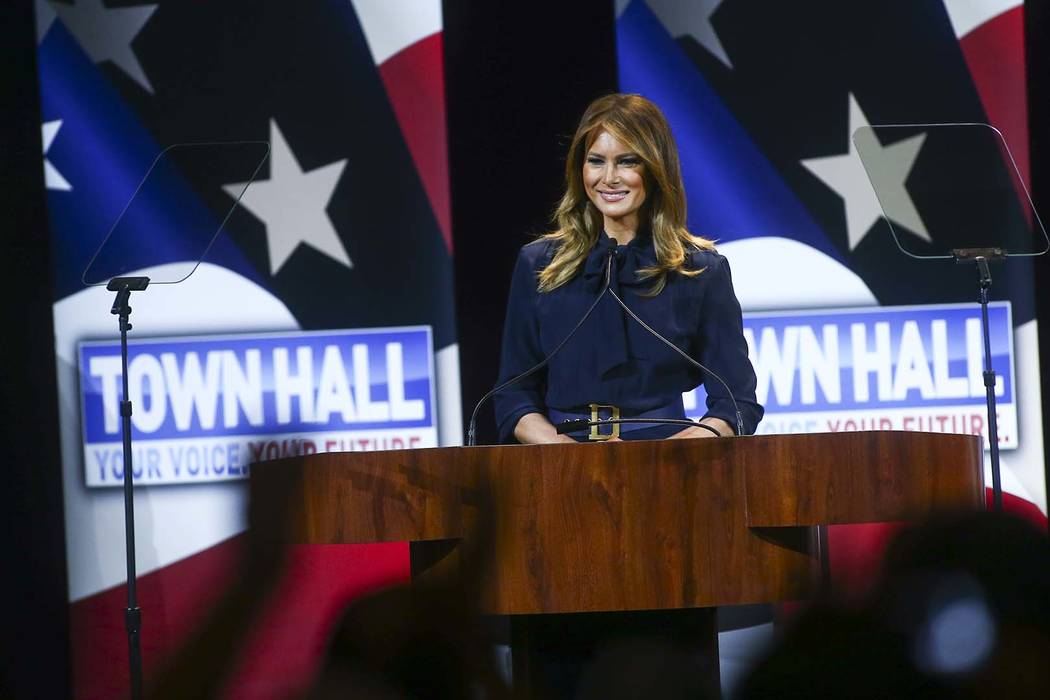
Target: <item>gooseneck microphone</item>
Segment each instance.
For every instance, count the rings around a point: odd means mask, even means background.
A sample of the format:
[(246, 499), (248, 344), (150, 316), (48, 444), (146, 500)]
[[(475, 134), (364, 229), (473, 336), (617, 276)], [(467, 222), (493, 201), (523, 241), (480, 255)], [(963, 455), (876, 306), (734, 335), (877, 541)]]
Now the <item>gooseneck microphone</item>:
[(741, 437), (744, 433), (742, 414), (731, 389), (721, 376), (694, 359), (673, 343), (647, 324), (630, 309), (615, 292), (610, 288), (608, 292), (632, 319), (648, 332), (673, 350), (696, 368), (716, 379), (726, 391), (733, 405), (736, 421), (736, 435)]
[[(722, 377), (693, 358), (638, 317), (611, 288), (611, 276), (612, 260), (615, 255), (615, 250), (610, 250), (606, 257), (604, 281), (601, 290), (583, 315), (570, 331), (549, 354), (534, 366), (494, 387), (481, 398), (474, 407), (468, 427), (467, 446), (476, 446), (476, 422), (479, 409), (487, 400), (497, 393), (530, 376), (547, 365), (589, 317), (606, 293), (610, 294), (629, 316), (648, 332), (673, 350), (693, 366), (716, 379), (726, 391), (733, 405), (736, 419), (735, 434), (739, 436), (744, 434), (742, 414), (732, 391)], [(618, 419), (601, 419), (593, 421), (585, 419), (567, 420), (555, 426), (558, 433), (562, 434), (594, 426), (630, 423), (665, 424), (691, 426), (698, 426), (716, 433), (715, 429), (703, 423), (686, 419), (661, 419), (622, 418)]]
[(489, 391), (478, 401), (473, 410), (468, 427), (467, 446), (476, 446), (476, 422), (479, 409), (487, 400), (497, 393), (518, 382), (530, 376), (547, 365), (550, 361), (579, 329), (594, 310), (605, 294), (610, 291), (612, 258), (615, 252), (611, 251), (606, 255), (605, 276), (601, 290), (583, 315), (571, 330), (558, 344), (555, 348), (538, 363), (532, 367), (496, 386)]

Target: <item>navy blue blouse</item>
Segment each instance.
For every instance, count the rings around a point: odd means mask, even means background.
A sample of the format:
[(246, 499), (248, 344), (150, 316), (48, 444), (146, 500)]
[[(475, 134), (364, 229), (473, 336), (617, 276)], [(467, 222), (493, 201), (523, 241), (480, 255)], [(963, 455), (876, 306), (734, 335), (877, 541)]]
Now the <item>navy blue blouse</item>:
[[(724, 257), (712, 251), (694, 251), (689, 266), (704, 271), (694, 277), (670, 273), (664, 288), (656, 297), (641, 296), (652, 284), (651, 280), (638, 281), (636, 271), (657, 263), (651, 237), (641, 234), (625, 246), (618, 246), (613, 238), (602, 234), (579, 273), (566, 284), (546, 293), (537, 292), (538, 273), (552, 260), (556, 244), (544, 238), (523, 246), (514, 269), (504, 330), (499, 382), (503, 382), (537, 364), (565, 338), (593, 302), (604, 281), (607, 255), (613, 255), (611, 287), (634, 313), (692, 357), (721, 376), (731, 388), (742, 414), (745, 432), (753, 433), (764, 412), (755, 397), (756, 379), (743, 334), (741, 308), (733, 290), (729, 265)], [(736, 426), (734, 407), (721, 384), (693, 367), (629, 317), (610, 295), (605, 296), (585, 323), (550, 362), (547, 368), (498, 393), (493, 399), (501, 442), (511, 442), (516, 424), (527, 413), (586, 412), (590, 403), (617, 405), (626, 417), (681, 402), (681, 395), (703, 382), (708, 395), (706, 416), (718, 417)], [(681, 430), (680, 426), (659, 426), (662, 430), (636, 430), (621, 434), (624, 439), (663, 437)]]

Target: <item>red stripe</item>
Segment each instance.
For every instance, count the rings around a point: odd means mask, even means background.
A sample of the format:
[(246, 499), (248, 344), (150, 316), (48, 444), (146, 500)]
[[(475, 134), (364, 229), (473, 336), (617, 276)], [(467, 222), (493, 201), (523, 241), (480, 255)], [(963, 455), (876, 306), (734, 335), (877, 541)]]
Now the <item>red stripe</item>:
[(262, 615), (255, 632), (245, 649), (230, 685), (227, 697), (248, 700), (278, 699), (298, 696), (307, 688), (318, 667), (331, 629), (348, 602), (369, 592), (409, 580), (408, 547), (406, 543), (384, 544), (299, 546), (294, 548), (288, 572), (269, 609)]
[[(1048, 518), (1035, 504), (1012, 494), (1003, 491), (1003, 511), (1017, 516), (1027, 521), (1038, 529), (1048, 531)], [(994, 501), (992, 489), (986, 487), (986, 506), (988, 510), (994, 509)]]
[(438, 32), (407, 47), (379, 65), (379, 71), (406, 143), (411, 154), (449, 251), (452, 252), (451, 223), (443, 68), (443, 47), (442, 34)]
[[(989, 121), (1002, 132), (1012, 153), (1025, 186), (1030, 189), (1030, 173), (1026, 89), (1026, 75), (1023, 4), (997, 16), (960, 38), (960, 45)], [(1022, 201), (1028, 211), (1027, 198)]]
[(837, 595), (850, 600), (861, 600), (869, 593), (877, 582), (882, 558), (888, 544), (899, 531), (906, 527), (908, 523), (893, 522), (889, 523), (866, 523), (829, 526), (828, 530), (829, 560), (833, 587)]
[[(285, 578), (247, 646), (231, 682), (229, 696), (239, 698), (283, 698), (307, 684), (315, 670), (330, 627), (340, 609), (354, 597), (408, 578), (408, 548), (404, 543), (335, 546), (301, 546), (292, 548)], [(238, 559), (239, 536), (139, 578), (139, 604), (143, 612), (142, 649), (146, 675), (182, 641), (227, 584)], [(128, 696), (127, 647), (123, 621), (127, 590), (123, 584), (71, 604), (70, 610), (74, 697), (93, 700)]]
[[(871, 523), (830, 526), (829, 531), (829, 549), (832, 580), (836, 592), (848, 599), (862, 599), (877, 581), (880, 564), (886, 548), (892, 539), (907, 523)], [(1044, 532), (1048, 530), (1048, 519), (1036, 505), (1015, 495), (1003, 492), (1003, 512), (1020, 517)], [(993, 506), (992, 492), (989, 487), (986, 491), (987, 507), (990, 511)]]

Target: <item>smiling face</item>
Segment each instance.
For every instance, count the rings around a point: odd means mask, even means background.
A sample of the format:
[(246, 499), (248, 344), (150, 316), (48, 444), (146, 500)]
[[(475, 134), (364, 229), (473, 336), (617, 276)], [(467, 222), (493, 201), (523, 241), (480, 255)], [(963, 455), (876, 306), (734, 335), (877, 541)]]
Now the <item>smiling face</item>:
[(603, 216), (607, 234), (620, 238), (618, 234), (629, 233), (632, 237), (637, 232), (640, 210), (646, 199), (645, 175), (645, 165), (638, 154), (630, 150), (610, 133), (602, 130), (587, 151), (584, 161), (582, 174), (584, 187), (588, 197)]

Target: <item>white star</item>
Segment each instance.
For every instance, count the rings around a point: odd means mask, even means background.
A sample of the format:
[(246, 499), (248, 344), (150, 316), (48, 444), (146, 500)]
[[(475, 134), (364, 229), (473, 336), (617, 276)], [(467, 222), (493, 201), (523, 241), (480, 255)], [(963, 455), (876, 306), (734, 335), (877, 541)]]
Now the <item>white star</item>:
[(48, 0), (34, 0), (34, 4), (37, 34), (37, 43), (41, 42), (56, 18), (56, 15)]
[(131, 47), (131, 43), (156, 9), (158, 5), (147, 5), (111, 8), (104, 7), (101, 0), (77, 0), (75, 5), (53, 2), (51, 6), (65, 25), (76, 38), (93, 62), (98, 63), (109, 60), (148, 91), (153, 92), (151, 84)]
[(728, 67), (732, 69), (732, 64), (711, 23), (711, 18), (721, 4), (723, 0), (647, 0), (648, 5), (661, 22), (676, 39), (689, 34), (699, 43)]
[(45, 185), (47, 189), (66, 191), (72, 190), (72, 186), (48, 160), (46, 156), (48, 151), (58, 132), (62, 125), (62, 120), (57, 120), (53, 121), (42, 123), (42, 135), (44, 159), (43, 163), (45, 178)]
[[(906, 181), (915, 163), (926, 136), (919, 134), (884, 147), (872, 136), (864, 154), (869, 169), (876, 175), (879, 198), (875, 193), (853, 140), (848, 138), (850, 151), (846, 154), (802, 160), (802, 164), (844, 200), (849, 250), (853, 251), (883, 214), (880, 196), (888, 216), (916, 236), (928, 242), (932, 240), (905, 186)], [(859, 128), (871, 126), (852, 93), (849, 96), (849, 134), (854, 134)]]
[[(307, 244), (349, 268), (354, 266), (325, 210), (348, 160), (341, 160), (304, 173), (278, 127), (275, 120), (271, 120), (270, 180), (266, 181), (257, 180), (250, 185), (240, 201), (251, 213), (263, 221), (266, 226), (271, 273), (275, 275), (302, 242)], [(224, 185), (224, 190), (234, 198), (240, 195), (246, 183)]]

